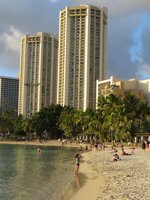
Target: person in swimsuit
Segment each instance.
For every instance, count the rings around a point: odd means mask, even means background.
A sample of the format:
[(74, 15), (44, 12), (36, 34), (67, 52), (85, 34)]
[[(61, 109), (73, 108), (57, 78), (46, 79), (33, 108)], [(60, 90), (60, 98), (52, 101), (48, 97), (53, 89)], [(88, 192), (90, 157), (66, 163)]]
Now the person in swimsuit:
[(76, 154), (75, 157), (75, 167), (74, 174), (77, 175), (78, 175), (78, 172), (80, 164), (80, 159), (81, 155), (80, 154)]
[(121, 154), (122, 156), (127, 155), (132, 155), (130, 153), (126, 153), (123, 147), (122, 146), (122, 150)]

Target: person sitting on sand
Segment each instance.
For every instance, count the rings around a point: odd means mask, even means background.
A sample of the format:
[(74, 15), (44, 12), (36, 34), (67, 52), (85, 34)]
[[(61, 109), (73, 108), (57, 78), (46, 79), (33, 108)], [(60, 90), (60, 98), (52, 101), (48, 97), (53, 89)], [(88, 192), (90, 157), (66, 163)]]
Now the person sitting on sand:
[(122, 146), (122, 150), (121, 154), (122, 156), (125, 155), (132, 155), (130, 154), (125, 152), (123, 147)]
[(116, 152), (113, 156), (113, 161), (117, 161), (122, 159), (119, 158), (119, 156)]
[(81, 155), (80, 154), (76, 154), (75, 157), (75, 167), (74, 174), (77, 175), (78, 175), (79, 168), (80, 164), (80, 159)]

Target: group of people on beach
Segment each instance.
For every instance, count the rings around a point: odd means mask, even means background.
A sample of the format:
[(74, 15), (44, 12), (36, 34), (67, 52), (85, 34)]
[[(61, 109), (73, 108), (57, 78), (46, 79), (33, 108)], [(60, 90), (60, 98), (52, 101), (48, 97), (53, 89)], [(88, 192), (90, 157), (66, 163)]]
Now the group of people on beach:
[[(112, 161), (117, 161), (121, 160), (120, 156), (125, 156), (134, 155), (135, 153), (135, 149), (136, 147), (134, 145), (130, 146), (129, 144), (128, 147), (129, 145), (131, 149), (131, 152), (129, 153), (125, 151), (124, 146), (122, 143), (119, 147), (121, 148), (121, 152), (119, 157), (118, 152), (118, 146), (116, 147), (117, 146), (113, 144), (111, 149), (111, 153), (113, 153), (113, 156)], [(74, 157), (75, 159), (75, 163), (74, 174), (77, 175), (78, 175), (79, 168), (80, 164), (80, 160), (81, 156), (78, 152)], [(150, 142), (146, 142), (148, 141), (143, 140), (141, 146), (144, 151), (145, 149), (150, 147)], [(103, 146), (95, 144), (95, 150), (98, 150), (100, 147), (100, 149), (104, 147)], [(85, 148), (85, 150), (92, 150), (90, 149), (94, 147), (92, 146), (93, 147), (88, 147), (88, 145), (86, 145)], [(83, 148), (80, 144), (78, 150), (81, 151), (83, 150)]]
[[(112, 146), (112, 151), (110, 152), (114, 153), (113, 156), (113, 157), (112, 161), (116, 161), (121, 160), (118, 154), (118, 151), (115, 146)], [(124, 149), (124, 147), (122, 144), (121, 149), (121, 156), (126, 156), (135, 154), (135, 153), (134, 150), (135, 152), (135, 147), (133, 147), (131, 153), (127, 153)]]

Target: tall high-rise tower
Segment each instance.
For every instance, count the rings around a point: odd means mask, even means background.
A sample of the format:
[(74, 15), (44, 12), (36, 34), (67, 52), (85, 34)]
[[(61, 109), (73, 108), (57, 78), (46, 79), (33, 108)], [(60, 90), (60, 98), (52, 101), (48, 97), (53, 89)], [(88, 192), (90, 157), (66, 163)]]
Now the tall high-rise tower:
[(106, 78), (106, 57), (107, 35), (107, 7), (99, 8), (94, 6), (88, 5), (81, 5), (77, 7), (66, 7), (64, 10), (60, 11), (59, 32), (59, 39), (58, 74), (58, 86), (57, 103), (64, 105), (68, 105), (75, 108), (80, 109), (86, 110), (88, 108), (96, 108), (96, 79), (103, 80)]
[(58, 41), (53, 35), (45, 33), (39, 32), (36, 36), (31, 35), (27, 35), (22, 37), (21, 42), (20, 68), (19, 79), (20, 80), (19, 87), (19, 106), (18, 110), (19, 114), (26, 116), (30, 115), (31, 113), (38, 112), (42, 107), (46, 107), (52, 103), (56, 104), (57, 92), (57, 78), (58, 56)]

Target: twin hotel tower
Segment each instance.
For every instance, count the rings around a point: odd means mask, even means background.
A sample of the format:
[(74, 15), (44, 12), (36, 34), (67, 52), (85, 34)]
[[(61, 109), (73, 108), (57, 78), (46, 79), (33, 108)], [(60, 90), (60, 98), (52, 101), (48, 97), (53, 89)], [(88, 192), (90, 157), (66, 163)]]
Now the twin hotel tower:
[(18, 110), (18, 114), (22, 114), (26, 117), (32, 113), (37, 112), (43, 107), (46, 107), (51, 104), (59, 104), (63, 106), (65, 105), (86, 111), (87, 108), (96, 108), (96, 80), (102, 80), (106, 79), (106, 60), (107, 38), (107, 7), (100, 8), (89, 5), (81, 5), (76, 7), (66, 7), (64, 10), (60, 11), (59, 24), (59, 35), (40, 32), (35, 35), (26, 35), (22, 37), (21, 42), (20, 68), (19, 77), (19, 87)]
[(20, 114), (26, 117), (33, 113), (40, 111), (41, 108), (46, 107), (52, 104), (59, 104), (63, 106), (68, 106), (85, 111), (87, 108), (96, 109), (98, 96), (102, 95), (106, 96), (112, 93), (120, 95), (124, 95), (128, 90), (134, 94), (141, 98), (146, 98), (150, 103), (150, 79), (137, 81), (138, 79), (120, 80), (112, 76), (106, 80), (107, 41), (107, 8), (104, 7), (100, 8), (90, 5), (82, 5), (74, 7), (67, 7), (60, 12), (59, 21), (59, 34), (53, 34), (38, 32), (37, 35), (26, 35), (21, 38), (20, 63), (19, 79), (12, 78), (0, 77), (0, 114), (7, 109), (13, 108)]

